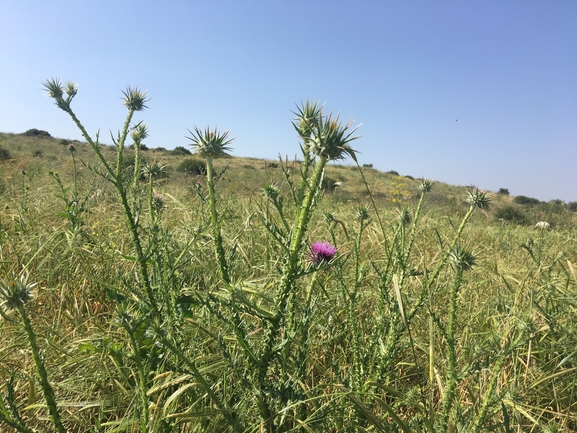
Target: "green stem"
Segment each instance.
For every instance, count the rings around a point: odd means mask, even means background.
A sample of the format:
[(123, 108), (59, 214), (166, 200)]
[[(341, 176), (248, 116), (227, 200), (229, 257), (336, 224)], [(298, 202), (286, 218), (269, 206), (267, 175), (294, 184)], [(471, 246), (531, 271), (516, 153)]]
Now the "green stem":
[(206, 158), (207, 164), (207, 175), (206, 175), (209, 192), (209, 200), (212, 224), (215, 251), (221, 272), (222, 278), (226, 283), (230, 283), (229, 268), (226, 260), (221, 231), (221, 228), (216, 208), (216, 201), (213, 176), (214, 171), (212, 162), (212, 158), (207, 156)]
[(460, 288), (462, 280), (462, 269), (458, 269), (455, 280), (450, 292), (449, 299), (448, 323), (447, 330), (447, 358), (448, 362), (445, 392), (445, 397), (443, 401), (440, 422), (441, 431), (448, 431), (448, 423), (451, 407), (452, 409), (457, 383), (457, 369), (455, 332), (457, 305), (458, 292)]
[(27, 333), (30, 346), (33, 354), (33, 358), (40, 381), (41, 387), (54, 425), (58, 433), (65, 433), (66, 431), (62, 423), (56, 402), (55, 396), (52, 388), (48, 380), (48, 375), (45, 366), (41, 357), (39, 348), (36, 340), (36, 336), (26, 311), (23, 305), (19, 305), (17, 309), (23, 321), (24, 327)]

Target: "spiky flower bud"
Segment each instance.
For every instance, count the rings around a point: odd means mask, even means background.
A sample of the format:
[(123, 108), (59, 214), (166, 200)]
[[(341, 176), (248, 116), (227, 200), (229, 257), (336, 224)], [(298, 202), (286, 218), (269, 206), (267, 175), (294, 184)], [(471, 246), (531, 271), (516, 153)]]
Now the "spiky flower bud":
[(147, 108), (146, 103), (150, 100), (146, 96), (146, 91), (141, 91), (137, 88), (133, 88), (128, 86), (126, 90), (121, 92), (124, 94), (123, 103), (129, 110), (134, 111), (141, 111)]
[(140, 123), (134, 127), (131, 136), (134, 142), (138, 144), (141, 144), (144, 139), (148, 137), (148, 132), (147, 127), (144, 123)]
[(6, 280), (4, 279), (0, 280), (0, 306), (3, 306), (10, 310), (16, 309), (32, 299), (32, 290), (38, 283), (28, 283), (28, 275), (21, 275), (19, 279), (15, 280)]
[(167, 165), (164, 159), (159, 160), (161, 161), (154, 161), (150, 162), (146, 161), (141, 170), (142, 175), (146, 178), (162, 178), (166, 177), (166, 173)]
[(454, 270), (459, 270), (463, 271), (470, 270), (476, 263), (476, 257), (472, 252), (464, 250), (460, 247), (455, 247), (449, 254), (449, 261)]
[(350, 147), (349, 143), (354, 140), (361, 137), (352, 135), (360, 125), (350, 130), (353, 122), (349, 121), (346, 125), (342, 125), (338, 117), (333, 118), (330, 114), (327, 118), (323, 116), (319, 117), (317, 126), (313, 129), (311, 138), (305, 141), (306, 146), (314, 155), (323, 157), (329, 160), (338, 160), (343, 159), (348, 155), (356, 162), (356, 151)]
[(405, 226), (411, 223), (412, 219), (412, 215), (408, 208), (404, 207), (401, 209), (397, 209), (398, 214), (397, 218), (401, 224)]
[(359, 206), (355, 208), (355, 214), (356, 218), (360, 221), (363, 221), (369, 219), (370, 215), (369, 216), (369, 211), (367, 206)]
[(301, 107), (297, 107), (297, 112), (293, 112), (298, 116), (293, 123), (294, 128), (305, 143), (311, 136), (318, 124), (318, 120), (322, 114), (322, 107), (319, 102), (311, 103), (307, 100)]
[(275, 200), (279, 197), (280, 191), (276, 186), (269, 184), (267, 184), (263, 186), (263, 190), (264, 196), (274, 201)]
[(467, 202), (484, 211), (489, 209), (491, 203), (491, 199), (489, 193), (485, 191), (479, 190), (477, 187), (472, 190), (468, 191)]
[(431, 191), (434, 184), (434, 181), (427, 179), (423, 178), (420, 180), (419, 189), (423, 192), (427, 192), (427, 193)]
[(195, 152), (200, 156), (206, 158), (216, 158), (230, 156), (227, 152), (232, 149), (228, 146), (234, 139), (228, 139), (229, 130), (221, 134), (215, 127), (214, 132), (208, 127), (203, 131), (195, 126), (193, 132), (189, 130), (191, 137), (185, 137), (191, 140), (190, 145), (195, 148)]

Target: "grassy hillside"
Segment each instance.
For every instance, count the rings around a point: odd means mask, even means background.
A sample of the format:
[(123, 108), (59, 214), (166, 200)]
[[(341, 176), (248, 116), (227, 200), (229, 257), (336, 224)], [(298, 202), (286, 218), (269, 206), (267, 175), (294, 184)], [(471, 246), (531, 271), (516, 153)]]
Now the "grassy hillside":
[[(236, 157), (214, 159), (214, 171), (207, 174), (209, 159), (159, 149), (100, 147), (101, 161), (89, 143), (0, 133), (4, 159), (0, 164), (0, 335), (0, 431), (186, 432), (324, 432), (577, 431), (577, 230), (577, 214), (565, 203), (515, 204), (516, 198), (501, 194), (488, 195), (471, 187), (446, 185), (366, 168), (328, 163), (321, 179), (322, 151), (306, 170), (306, 161), (274, 161)], [(552, 230), (534, 229), (535, 222), (550, 221)]]

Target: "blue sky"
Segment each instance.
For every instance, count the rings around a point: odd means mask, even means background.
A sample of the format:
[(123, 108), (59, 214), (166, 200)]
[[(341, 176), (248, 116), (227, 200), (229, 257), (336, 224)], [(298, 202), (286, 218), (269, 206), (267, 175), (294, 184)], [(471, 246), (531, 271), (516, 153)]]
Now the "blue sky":
[(78, 82), (81, 88), (72, 106), (91, 134), (100, 129), (102, 142), (111, 143), (109, 136), (120, 128), (126, 114), (119, 97), (128, 84), (148, 91), (150, 109), (138, 114), (147, 124), (151, 134), (146, 143), (149, 147), (187, 146), (188, 128), (209, 126), (227, 130), (235, 138), (233, 155), (276, 159), (278, 155), (294, 157), (300, 149), (291, 122), (296, 104), (307, 99), (323, 102), (327, 110), (339, 111), (344, 122), (354, 117), (362, 138), (354, 142), (361, 163), (371, 163), (378, 169), (460, 185), (474, 185), (493, 191), (507, 187), (512, 194), (577, 202), (577, 1), (488, 0), (382, 1), (295, 0), (279, 1), (60, 1), (0, 0), (0, 132), (22, 132), (31, 128), (45, 129), (58, 138), (82, 138), (71, 121), (44, 96), (40, 82), (51, 77)]

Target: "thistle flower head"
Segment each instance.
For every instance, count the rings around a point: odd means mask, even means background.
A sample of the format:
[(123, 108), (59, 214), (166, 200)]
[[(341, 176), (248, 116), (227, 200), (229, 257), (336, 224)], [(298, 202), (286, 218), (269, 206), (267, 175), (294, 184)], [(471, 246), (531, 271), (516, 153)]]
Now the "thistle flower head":
[(152, 178), (150, 177), (158, 178), (162, 178), (166, 177), (166, 173), (167, 165), (165, 160), (162, 159), (158, 161), (155, 160), (151, 162), (146, 161), (143, 166), (141, 170), (142, 175), (147, 178)]
[(401, 224), (405, 226), (411, 223), (412, 219), (412, 215), (410, 211), (407, 207), (403, 207), (403, 208), (397, 210), (398, 213), (397, 218)]
[(0, 280), (0, 305), (4, 306), (9, 310), (13, 310), (29, 301), (32, 297), (32, 290), (38, 283), (28, 283), (28, 275), (21, 275), (19, 279), (13, 280), (6, 280), (4, 279)]
[(191, 137), (185, 137), (191, 140), (190, 145), (195, 149), (195, 153), (204, 158), (215, 158), (229, 156), (227, 152), (232, 149), (228, 146), (233, 140), (228, 138), (229, 130), (221, 134), (215, 127), (214, 131), (208, 127), (203, 131), (195, 126), (194, 128), (194, 132), (189, 130)]
[(433, 181), (429, 179), (422, 178), (420, 181), (419, 188), (422, 192), (427, 192), (427, 193), (431, 191), (434, 184), (434, 181)]
[(129, 110), (134, 111), (141, 111), (147, 108), (146, 104), (150, 99), (146, 97), (146, 91), (141, 91), (137, 88), (133, 88), (128, 85), (125, 91), (124, 89), (122, 92), (124, 96), (123, 98), (123, 103)]
[(370, 216), (368, 207), (366, 206), (359, 206), (355, 208), (355, 214), (356, 218), (360, 221), (368, 220)]
[(292, 112), (297, 116), (293, 123), (294, 128), (305, 143), (311, 136), (314, 130), (318, 125), (318, 121), (322, 114), (322, 107), (318, 102), (310, 103), (307, 98), (307, 101), (299, 107), (297, 105), (297, 112)]
[(131, 136), (135, 144), (141, 144), (144, 139), (148, 137), (148, 130), (146, 124), (142, 123), (138, 123), (133, 129)]
[(152, 198), (152, 206), (155, 212), (158, 213), (162, 212), (165, 206), (165, 197), (161, 194), (154, 192), (153, 191)]
[(320, 116), (318, 120), (317, 126), (313, 129), (311, 137), (304, 142), (306, 146), (314, 155), (323, 157), (329, 160), (337, 160), (344, 159), (347, 155), (356, 161), (356, 151), (348, 144), (361, 136), (352, 136), (360, 125), (350, 130), (353, 122), (352, 120), (343, 126), (340, 121), (338, 115), (334, 119), (330, 113), (328, 117)]
[(491, 203), (491, 199), (489, 193), (485, 191), (479, 190), (477, 187), (472, 190), (468, 191), (467, 202), (483, 211), (488, 210)]
[(52, 78), (41, 83), (46, 91), (46, 95), (56, 100), (62, 99), (64, 92), (64, 88), (62, 82), (57, 78)]
[(275, 185), (269, 184), (267, 184), (263, 186), (263, 192), (264, 196), (274, 201), (278, 199), (280, 192), (280, 191)]
[(335, 256), (337, 252), (336, 248), (328, 242), (316, 242), (311, 245), (308, 258), (311, 263), (315, 266), (330, 262)]
[(476, 256), (472, 252), (465, 250), (460, 247), (455, 247), (449, 254), (449, 261), (454, 270), (459, 270), (463, 271), (470, 270), (476, 263)]
[(74, 153), (76, 150), (75, 146), (72, 144), (71, 143), (68, 147), (69, 151), (72, 153)]

